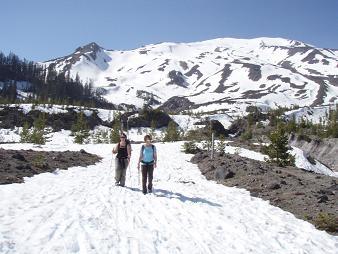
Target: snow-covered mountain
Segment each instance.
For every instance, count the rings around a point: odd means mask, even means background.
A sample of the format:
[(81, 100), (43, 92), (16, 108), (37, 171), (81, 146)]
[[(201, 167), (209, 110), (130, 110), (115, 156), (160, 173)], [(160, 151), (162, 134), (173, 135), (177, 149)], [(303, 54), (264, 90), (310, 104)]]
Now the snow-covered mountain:
[(140, 107), (147, 102), (154, 107), (160, 106), (172, 97), (185, 97), (185, 104), (196, 111), (210, 112), (221, 109), (230, 113), (240, 110), (244, 110), (248, 104), (252, 104), (263, 107), (289, 106), (294, 105), (304, 106), (319, 105), (338, 102), (338, 50), (318, 48), (298, 41), (276, 38), (236, 39), (224, 38), (192, 43), (169, 43), (153, 44), (127, 51), (107, 50), (93, 43), (78, 48), (73, 54), (45, 62), (46, 66), (54, 66), (59, 72), (69, 72), (73, 78), (78, 74), (83, 81), (92, 80), (95, 87), (99, 88), (108, 101), (119, 104), (123, 103), (135, 105)]

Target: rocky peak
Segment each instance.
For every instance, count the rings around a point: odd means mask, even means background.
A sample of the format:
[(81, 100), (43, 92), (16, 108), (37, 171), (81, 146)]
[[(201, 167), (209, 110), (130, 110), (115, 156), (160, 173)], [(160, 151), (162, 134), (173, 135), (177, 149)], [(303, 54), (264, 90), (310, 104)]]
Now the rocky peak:
[(77, 53), (78, 51), (83, 54), (86, 53), (93, 52), (97, 52), (102, 49), (104, 49), (97, 44), (98, 43), (92, 42), (90, 43), (85, 45), (81, 47), (78, 47), (76, 50)]

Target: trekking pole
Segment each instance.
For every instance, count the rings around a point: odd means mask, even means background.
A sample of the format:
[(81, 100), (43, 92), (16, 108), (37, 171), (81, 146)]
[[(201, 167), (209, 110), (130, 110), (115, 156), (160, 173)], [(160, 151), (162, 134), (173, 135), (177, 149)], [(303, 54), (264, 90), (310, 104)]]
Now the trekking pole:
[(109, 169), (110, 167), (110, 171), (112, 167), (113, 156), (112, 154), (110, 165)]
[[(112, 167), (113, 155), (111, 155), (110, 169), (110, 172), (112, 172)], [(114, 179), (114, 176), (113, 177)]]
[[(131, 167), (130, 167), (130, 160), (128, 164), (128, 170), (129, 170), (129, 181), (130, 183), (133, 183), (131, 182)], [(131, 186), (132, 188), (133, 186)], [(133, 185), (131, 184), (131, 185)]]
[(137, 168), (138, 174), (138, 185), (141, 189), (140, 182), (140, 170), (141, 169)]

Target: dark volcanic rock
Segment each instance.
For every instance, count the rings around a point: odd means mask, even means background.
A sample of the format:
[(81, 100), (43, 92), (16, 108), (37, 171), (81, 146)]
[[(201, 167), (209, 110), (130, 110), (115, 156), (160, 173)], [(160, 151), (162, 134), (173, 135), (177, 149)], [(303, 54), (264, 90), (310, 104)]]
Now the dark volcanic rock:
[(182, 111), (187, 110), (192, 108), (194, 104), (193, 102), (189, 101), (189, 99), (182, 97), (175, 96), (168, 99), (168, 100), (159, 107), (159, 109), (169, 113), (178, 113)]
[(318, 198), (318, 203), (327, 202), (329, 200), (327, 195), (323, 195)]
[(185, 76), (191, 77), (193, 75), (197, 75), (197, 80), (201, 78), (204, 75), (198, 70), (199, 66), (200, 65), (196, 65), (192, 67), (189, 71), (185, 73)]
[(139, 98), (143, 99), (146, 103), (148, 105), (157, 105), (161, 104), (159, 100), (158, 101), (159, 97), (153, 94), (143, 90), (137, 90), (136, 92), (136, 96)]
[(12, 155), (12, 158), (22, 161), (26, 161), (25, 157), (21, 154), (19, 153), (14, 153), (16, 154)]
[(66, 169), (75, 166), (83, 166), (83, 167), (94, 164), (102, 159), (95, 155), (88, 153), (82, 149), (80, 152), (73, 151), (59, 152), (51, 152), (27, 150), (8, 150), (0, 148), (0, 184), (21, 183), (24, 177), (30, 177), (36, 174), (47, 172), (52, 172), (57, 169)]
[(140, 112), (138, 117), (133, 116), (136, 112), (131, 113), (127, 113), (121, 116), (122, 119), (125, 124), (127, 121), (127, 116), (131, 116), (129, 118), (128, 124), (129, 128), (137, 127), (151, 127), (151, 124), (153, 120), (156, 124), (156, 128), (167, 127), (170, 121), (174, 122), (170, 116), (166, 113), (158, 110), (147, 110), (143, 112)]
[(221, 135), (222, 135), (225, 137), (227, 137), (229, 133), (224, 127), (218, 120), (207, 120), (203, 121), (200, 121), (193, 124), (198, 125), (205, 125), (205, 127), (200, 130), (202, 133), (206, 134), (210, 132), (210, 128), (215, 135), (217, 137)]
[(222, 167), (217, 167), (215, 171), (215, 179), (218, 180), (222, 180), (231, 178), (235, 176), (235, 173), (233, 171), (229, 170), (224, 167), (220, 166)]
[(185, 88), (187, 87), (187, 83), (186, 83), (184, 75), (179, 71), (173, 70), (168, 73), (168, 77), (171, 79), (170, 82), (167, 83), (167, 85), (172, 85), (174, 84)]
[[(234, 186), (247, 189), (254, 196), (270, 201), (270, 203), (292, 213), (297, 217), (315, 224), (315, 218), (317, 218), (320, 212), (334, 214), (336, 219), (338, 219), (336, 208), (338, 204), (337, 200), (338, 187), (335, 178), (304, 171), (294, 167), (281, 168), (265, 162), (257, 161), (235, 155), (215, 153), (213, 161), (205, 150), (193, 156), (191, 160), (193, 163), (197, 163), (202, 174), (209, 180), (214, 180), (227, 186)], [(337, 235), (338, 231), (332, 233)]]
[(280, 184), (276, 183), (272, 183), (268, 185), (268, 189), (273, 190), (280, 189), (281, 188)]
[[(32, 127), (35, 119), (37, 119), (41, 113), (41, 112), (37, 110), (33, 110), (26, 114), (19, 108), (15, 107), (4, 107), (0, 112), (0, 128), (9, 129), (13, 128), (13, 126), (22, 127), (26, 121), (30, 127)], [(60, 131), (61, 129), (70, 130), (72, 126), (77, 120), (78, 113), (74, 110), (70, 108), (67, 113), (51, 114), (45, 114), (46, 126), (52, 127), (54, 131)], [(102, 121), (94, 110), (93, 113), (89, 116), (84, 115), (86, 121), (89, 128), (92, 129), (96, 126), (102, 124)]]

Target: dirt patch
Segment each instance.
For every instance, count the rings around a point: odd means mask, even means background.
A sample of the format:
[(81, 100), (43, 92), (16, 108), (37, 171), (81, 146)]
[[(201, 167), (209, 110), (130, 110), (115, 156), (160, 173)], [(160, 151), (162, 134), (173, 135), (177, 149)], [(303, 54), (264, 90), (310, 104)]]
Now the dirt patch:
[[(202, 173), (209, 180), (214, 180), (227, 186), (231, 187), (235, 186), (246, 189), (250, 192), (252, 196), (261, 198), (268, 201), (273, 205), (292, 213), (297, 217), (307, 221), (317, 226), (316, 220), (321, 213), (333, 215), (336, 222), (338, 218), (337, 210), (338, 204), (337, 194), (338, 190), (338, 185), (335, 178), (306, 171), (293, 167), (282, 168), (270, 164), (241, 157), (238, 155), (220, 154), (216, 154), (212, 161), (207, 152), (200, 152), (191, 159), (192, 162), (197, 164)], [(338, 235), (338, 229), (331, 232), (331, 234)]]
[(52, 172), (57, 169), (67, 169), (74, 166), (83, 166), (83, 167), (97, 163), (102, 159), (99, 156), (88, 153), (84, 150), (76, 151), (53, 152), (26, 150), (8, 150), (0, 148), (0, 184), (20, 183), (24, 182), (23, 177), (30, 177), (37, 174), (48, 172)]

